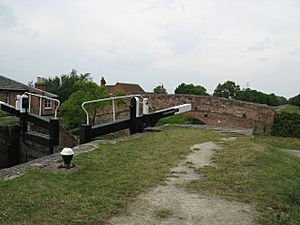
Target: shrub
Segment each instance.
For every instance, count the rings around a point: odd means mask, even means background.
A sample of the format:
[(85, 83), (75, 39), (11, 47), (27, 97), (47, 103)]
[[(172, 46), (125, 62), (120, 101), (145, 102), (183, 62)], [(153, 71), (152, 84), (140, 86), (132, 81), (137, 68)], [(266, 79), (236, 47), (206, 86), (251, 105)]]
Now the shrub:
[(0, 118), (3, 117), (10, 115), (5, 112), (1, 110), (0, 111)]
[(295, 137), (300, 138), (300, 115), (296, 113), (281, 112), (276, 114), (273, 126), (272, 127), (272, 132), (271, 130), (272, 135), (276, 136), (291, 137)]

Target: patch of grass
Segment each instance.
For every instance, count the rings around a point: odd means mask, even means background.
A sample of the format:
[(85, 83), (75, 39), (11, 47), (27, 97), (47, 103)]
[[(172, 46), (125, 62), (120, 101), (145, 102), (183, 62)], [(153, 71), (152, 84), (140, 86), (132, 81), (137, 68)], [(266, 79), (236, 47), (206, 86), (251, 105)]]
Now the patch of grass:
[(190, 146), (198, 143), (217, 140), (221, 136), (213, 132), (190, 128), (166, 127), (162, 132), (154, 133), (146, 133), (138, 139), (127, 141), (121, 141), (114, 145), (102, 145), (94, 151), (75, 156), (73, 163), (80, 166), (80, 170), (63, 170), (56, 172), (52, 172), (39, 170), (27, 172), (23, 176), (7, 181), (0, 181), (0, 224), (27, 224), (67, 224), (71, 225), (80, 224), (103, 224), (110, 217), (118, 213), (135, 197), (142, 192), (163, 182), (169, 173), (169, 169), (177, 164), (190, 150)]
[(158, 218), (167, 218), (173, 215), (173, 211), (169, 209), (165, 208), (161, 208), (163, 209), (160, 209), (155, 212), (155, 216)]
[[(188, 184), (187, 188), (207, 194), (215, 194), (223, 196), (227, 198), (254, 204), (260, 214), (259, 223), (266, 225), (289, 224), (294, 225), (299, 224), (300, 218), (300, 159), (290, 155), (273, 146), (271, 139), (264, 143), (262, 138), (241, 137), (236, 141), (223, 143), (223, 150), (217, 151), (213, 156), (217, 167), (209, 166), (204, 167), (200, 171), (204, 178), (202, 182), (193, 182)], [(283, 140), (279, 140), (279, 145), (283, 144)]]
[(287, 105), (283, 105), (276, 107), (276, 112), (279, 112), (294, 113), (300, 114), (300, 108), (297, 106), (286, 104)]
[(158, 123), (157, 122), (157, 126), (161, 126), (167, 124), (203, 124), (202, 122), (190, 116), (180, 115), (174, 115), (164, 118), (160, 119)]
[(261, 136), (255, 136), (254, 139), (257, 142), (263, 144), (268, 144), (274, 147), (283, 149), (300, 150), (300, 138), (283, 137)]
[(12, 116), (9, 116), (5, 117), (0, 117), (0, 125), (6, 126), (7, 125), (11, 125), (18, 124), (19, 122), (19, 118)]

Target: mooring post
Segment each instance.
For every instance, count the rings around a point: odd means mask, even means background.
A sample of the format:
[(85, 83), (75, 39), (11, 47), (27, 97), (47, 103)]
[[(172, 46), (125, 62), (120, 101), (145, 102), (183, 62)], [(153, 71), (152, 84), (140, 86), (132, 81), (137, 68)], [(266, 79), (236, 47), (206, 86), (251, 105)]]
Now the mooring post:
[(85, 125), (81, 125), (80, 132), (80, 144), (83, 144), (91, 141), (92, 140), (92, 136), (91, 131), (92, 133), (92, 129), (91, 125), (83, 124)]

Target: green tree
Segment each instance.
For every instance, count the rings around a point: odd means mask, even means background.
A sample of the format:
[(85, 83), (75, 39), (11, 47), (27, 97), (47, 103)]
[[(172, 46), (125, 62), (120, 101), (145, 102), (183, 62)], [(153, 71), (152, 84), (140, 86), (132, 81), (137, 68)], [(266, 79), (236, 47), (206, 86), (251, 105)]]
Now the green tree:
[(236, 98), (237, 94), (240, 90), (240, 86), (236, 84), (232, 81), (226, 81), (225, 83), (221, 84), (219, 83), (214, 91), (213, 96), (218, 97), (220, 97), (234, 99)]
[(74, 92), (78, 91), (78, 86), (75, 84), (82, 81), (91, 81), (90, 73), (78, 74), (77, 70), (73, 69), (70, 74), (63, 74), (60, 76), (55, 76), (54, 78), (50, 78), (50, 77), (45, 79), (45, 90), (48, 92), (58, 95), (58, 99), (62, 102), (66, 101), (70, 96)]
[(289, 104), (294, 105), (300, 107), (300, 94), (297, 95), (293, 97), (288, 100)]
[[(75, 89), (78, 90), (71, 95), (61, 106), (59, 109), (60, 115), (64, 118), (65, 128), (70, 129), (76, 128), (85, 123), (86, 114), (81, 107), (82, 103), (89, 100), (98, 99), (108, 97), (108, 93), (106, 88), (102, 86), (98, 86), (95, 82), (80, 81), (75, 84)], [(104, 108), (107, 103), (93, 103), (86, 106), (88, 112), (91, 117), (92, 124), (94, 124), (96, 115), (98, 109)]]
[(251, 102), (263, 104), (266, 104), (270, 106), (276, 106), (280, 105), (287, 104), (287, 100), (286, 98), (281, 96), (276, 96), (273, 92), (272, 94), (268, 94), (247, 88), (239, 91), (238, 92), (235, 99), (238, 100), (246, 101)]
[(159, 85), (155, 87), (153, 91), (155, 94), (167, 94), (167, 92), (163, 85)]
[[(118, 107), (126, 107), (128, 106), (127, 102), (123, 99), (117, 99), (116, 98), (115, 103)], [(125, 96), (126, 94), (125, 92), (118, 90), (116, 92), (115, 90), (114, 97), (116, 97)]]
[(183, 83), (176, 87), (175, 91), (175, 94), (181, 94), (198, 95), (202, 95), (206, 96), (210, 94), (208, 94), (206, 88), (200, 85), (188, 84)]

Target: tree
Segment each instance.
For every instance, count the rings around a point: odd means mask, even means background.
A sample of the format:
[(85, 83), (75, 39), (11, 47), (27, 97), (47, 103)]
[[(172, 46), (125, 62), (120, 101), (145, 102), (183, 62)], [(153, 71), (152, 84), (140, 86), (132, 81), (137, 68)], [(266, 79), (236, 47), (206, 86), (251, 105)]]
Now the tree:
[(217, 97), (221, 97), (226, 98), (235, 99), (237, 94), (240, 90), (240, 86), (235, 84), (235, 82), (231, 81), (227, 81), (221, 85), (220, 82), (214, 91), (213, 96)]
[(272, 94), (268, 94), (247, 88), (239, 91), (238, 92), (235, 98), (237, 100), (239, 100), (251, 102), (263, 104), (266, 104), (270, 106), (276, 106), (280, 105), (287, 104), (287, 100), (286, 98), (281, 96), (276, 96), (273, 92)]
[(188, 84), (183, 83), (176, 87), (175, 91), (175, 94), (181, 94), (198, 95), (206, 95), (204, 96), (210, 95), (207, 92), (206, 88), (200, 85)]
[[(116, 106), (120, 107), (124, 107), (124, 108), (128, 106), (127, 102), (123, 99), (116, 99), (115, 102)], [(114, 97), (116, 97), (125, 96), (126, 94), (125, 92), (118, 90), (116, 92), (115, 90)]]
[(83, 81), (91, 81), (90, 73), (79, 74), (78, 75), (77, 70), (73, 69), (70, 74), (64, 74), (60, 76), (57, 76), (53, 78), (46, 78), (45, 81), (45, 90), (48, 92), (58, 95), (58, 99), (62, 102), (66, 101), (72, 93), (78, 91), (78, 86), (76, 86), (76, 83)]
[(167, 92), (163, 85), (159, 85), (155, 87), (153, 91), (155, 94), (167, 94)]
[(298, 94), (298, 95), (293, 97), (288, 100), (289, 104), (294, 105), (300, 107), (300, 94)]
[[(98, 99), (108, 97), (108, 93), (106, 88), (102, 86), (98, 86), (96, 83), (87, 81), (81, 81), (76, 83), (74, 88), (79, 91), (74, 92), (61, 106), (59, 109), (60, 116), (64, 118), (65, 127), (68, 129), (72, 129), (80, 126), (80, 125), (85, 123), (85, 113), (81, 107), (82, 103), (89, 100)], [(94, 124), (96, 115), (99, 108), (104, 108), (107, 103), (95, 103), (87, 105), (87, 110), (92, 118), (92, 124)]]

